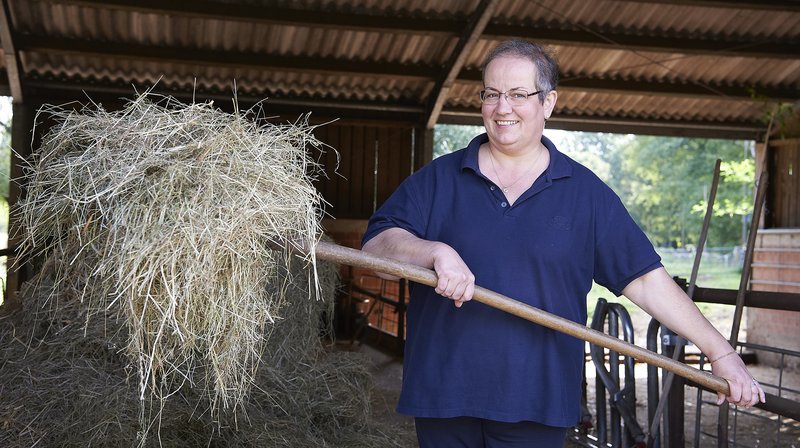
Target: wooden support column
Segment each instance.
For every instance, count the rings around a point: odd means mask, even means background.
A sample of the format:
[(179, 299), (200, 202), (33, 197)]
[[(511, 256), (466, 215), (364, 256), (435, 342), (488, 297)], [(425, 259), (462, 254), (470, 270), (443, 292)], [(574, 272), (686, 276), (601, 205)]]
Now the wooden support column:
[(431, 161), (433, 157), (433, 144), (434, 128), (428, 128), (424, 125), (415, 127), (413, 170), (417, 171), (423, 166)]
[(482, 0), (472, 14), (458, 41), (456, 46), (445, 65), (445, 69), (440, 77), (436, 81), (430, 100), (426, 108), (426, 127), (431, 130), (437, 122), (452, 86), (457, 78), (469, 55), (474, 49), (491, 18), (498, 0)]

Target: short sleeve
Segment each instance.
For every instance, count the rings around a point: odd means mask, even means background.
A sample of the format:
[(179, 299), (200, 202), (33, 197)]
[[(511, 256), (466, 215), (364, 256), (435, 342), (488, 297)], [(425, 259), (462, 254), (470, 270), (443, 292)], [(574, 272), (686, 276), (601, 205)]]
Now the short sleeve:
[(608, 195), (604, 201), (605, 206), (598, 207), (596, 242), (595, 246), (594, 277), (595, 282), (605, 287), (618, 296), (622, 294), (622, 290), (633, 280), (649, 272), (662, 266), (660, 257), (645, 234), (635, 222), (623, 205), (620, 199), (609, 188)]

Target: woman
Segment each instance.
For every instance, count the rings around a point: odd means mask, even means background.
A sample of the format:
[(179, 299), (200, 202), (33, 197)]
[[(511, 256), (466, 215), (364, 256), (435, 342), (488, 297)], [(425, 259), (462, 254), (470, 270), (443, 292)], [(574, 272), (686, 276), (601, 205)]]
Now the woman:
[(436, 289), (413, 284), (409, 304), (403, 387), (397, 411), (414, 416), (421, 447), (562, 447), (567, 429), (578, 422), (583, 342), (471, 301), (475, 283), (582, 324), (586, 322), (586, 297), (593, 280), (618, 295), (623, 294), (666, 326), (695, 343), (712, 361), (713, 372), (729, 380), (731, 391), (728, 402), (748, 407), (765, 398), (763, 391), (727, 342), (702, 315), (664, 269), (655, 250), (612, 191), (589, 170), (560, 153), (542, 131), (556, 104), (557, 64), (540, 46), (524, 41), (503, 42), (488, 55), (483, 68), (482, 114), (486, 133), (474, 138), (467, 148), (439, 158), (408, 178), (372, 217), (363, 242), (363, 250), (434, 269), (439, 277)]

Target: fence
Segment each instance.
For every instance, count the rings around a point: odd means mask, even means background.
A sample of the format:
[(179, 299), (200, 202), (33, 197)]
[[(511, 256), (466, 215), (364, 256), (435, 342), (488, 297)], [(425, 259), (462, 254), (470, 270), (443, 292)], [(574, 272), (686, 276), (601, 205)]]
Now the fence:
[[(726, 247), (704, 248), (702, 256), (702, 261), (718, 264), (725, 267), (741, 269), (744, 261), (745, 246), (732, 246)], [(694, 246), (687, 246), (683, 248), (657, 248), (658, 253), (664, 258), (665, 264), (669, 264), (669, 260), (683, 260), (689, 262), (694, 260), (696, 251)], [(674, 273), (676, 274), (685, 275), (682, 273)]]

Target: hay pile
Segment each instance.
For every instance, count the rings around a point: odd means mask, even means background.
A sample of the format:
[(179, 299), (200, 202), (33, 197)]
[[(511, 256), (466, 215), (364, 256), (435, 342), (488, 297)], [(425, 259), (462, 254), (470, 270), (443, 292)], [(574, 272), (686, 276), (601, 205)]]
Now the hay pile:
[[(288, 240), (313, 241), (319, 235), (318, 194), (310, 183), (318, 170), (307, 150), (320, 147), (306, 124), (256, 126), (254, 113), (223, 114), (208, 104), (185, 105), (164, 98), (160, 105), (143, 95), (119, 112), (46, 110), (59, 123), (46, 135), (31, 164), (27, 196), (18, 210), (24, 226), (24, 254), (40, 259), (39, 276), (23, 290), (23, 312), (1, 322), (0, 445), (5, 446), (357, 446), (392, 446), (391, 439), (369, 423), (368, 376), (363, 363), (343, 354), (326, 354), (320, 342), (320, 322), (333, 296), (335, 266), (315, 271), (314, 260), (291, 261), (289, 253), (270, 250), (270, 242)], [(329, 302), (314, 300), (321, 285), (328, 289), (321, 294)]]
[[(382, 427), (370, 419), (369, 392), (371, 382), (364, 359), (355, 353), (329, 352), (320, 342), (320, 316), (330, 311), (330, 301), (309, 300), (308, 280), (313, 276), (302, 263), (293, 263), (290, 275), (282, 266), (271, 280), (276, 283), (291, 281), (287, 286), (285, 307), (277, 310), (281, 318), (267, 328), (268, 343), (262, 357), (262, 365), (255, 374), (255, 386), (237, 412), (221, 412), (215, 417), (207, 409), (203, 391), (185, 385), (164, 401), (149, 396), (144, 403), (139, 399), (138, 381), (129, 381), (128, 359), (123, 349), (127, 339), (125, 323), (110, 311), (103, 315), (95, 314), (86, 325), (88, 311), (75, 294), (59, 297), (58, 307), (43, 304), (54, 302), (51, 283), (28, 284), (23, 292), (25, 298), (23, 311), (0, 321), (0, 444), (4, 447), (118, 447), (122, 446), (179, 447), (201, 446), (236, 447), (394, 447), (397, 437), (392, 428)], [(336, 266), (321, 262), (318, 268), (324, 296), (329, 298), (335, 284)]]

